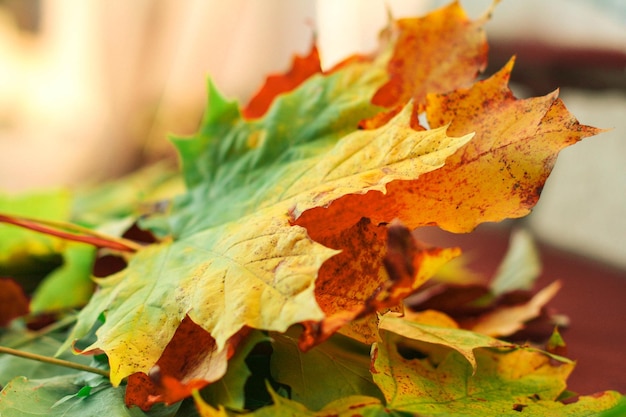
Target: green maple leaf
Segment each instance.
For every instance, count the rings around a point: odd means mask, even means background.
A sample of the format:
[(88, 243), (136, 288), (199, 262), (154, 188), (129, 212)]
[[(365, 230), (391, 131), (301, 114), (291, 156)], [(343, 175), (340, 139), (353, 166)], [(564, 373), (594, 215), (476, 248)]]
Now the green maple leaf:
[[(45, 335), (37, 334), (19, 326), (20, 322), (16, 321), (9, 329), (4, 330), (0, 336), (0, 346), (8, 347), (43, 356), (53, 356), (66, 336), (65, 332), (55, 332)], [(58, 376), (76, 372), (75, 370), (32, 360), (4, 354), (0, 354), (0, 386), (4, 386), (13, 378), (21, 376), (31, 379), (42, 379), (54, 376)], [(65, 352), (60, 358), (82, 364), (87, 365), (91, 362), (91, 357), (73, 355), (69, 352)]]
[(498, 347), (503, 348), (512, 346), (511, 344), (485, 335), (461, 329), (444, 327), (428, 324), (413, 322), (400, 317), (393, 313), (387, 313), (382, 319), (379, 324), (379, 329), (386, 332), (392, 332), (401, 335), (410, 340), (441, 345), (455, 350), (461, 354), (471, 365), (474, 372), (478, 366), (474, 354), (474, 350), (479, 348), (490, 347), (494, 348)]
[(245, 386), (248, 379), (252, 374), (246, 363), (248, 356), (257, 344), (271, 340), (260, 332), (254, 332), (244, 341), (244, 346), (240, 346), (234, 356), (229, 359), (227, 372), (221, 379), (211, 384), (204, 389), (202, 393), (203, 398), (210, 404), (217, 406), (221, 405), (230, 409), (239, 410), (243, 410), (245, 405)]
[(30, 416), (67, 417), (77, 417), (105, 415), (119, 417), (173, 417), (181, 404), (170, 407), (157, 406), (148, 413), (144, 413), (138, 408), (128, 408), (124, 402), (124, 390), (121, 386), (116, 388), (107, 383), (94, 388), (85, 390), (81, 381), (81, 373), (72, 374), (41, 379), (28, 379), (24, 377), (15, 378), (6, 385), (2, 391), (2, 401), (0, 401), (0, 414), (4, 417), (26, 417)]
[(356, 130), (357, 122), (379, 111), (368, 100), (385, 75), (380, 66), (358, 63), (328, 75), (313, 77), (292, 93), (280, 96), (264, 118), (252, 122), (243, 120), (235, 103), (226, 101), (210, 86), (209, 105), (203, 126), (194, 138), (177, 139), (189, 192), (176, 199), (170, 215), (148, 224), (170, 233), (175, 239), (141, 249), (131, 260), (127, 268), (116, 275), (97, 280), (100, 288), (83, 311), (69, 340), (80, 338), (87, 333), (102, 311), (106, 312), (106, 322), (98, 331), (98, 340), (84, 350), (102, 350), (108, 355), (111, 367), (111, 379), (114, 385), (134, 372), (148, 372), (158, 360), (183, 319), (187, 315), (215, 338), (218, 352), (224, 350), (229, 339), (246, 327), (282, 332), (295, 323), (323, 320), (324, 316), (314, 297), (315, 281), (321, 264), (337, 253), (310, 239), (305, 228), (289, 224), (293, 215), (311, 208), (322, 207), (347, 194), (361, 194), (371, 190), (384, 191), (386, 184), (394, 180), (409, 179), (442, 166), (446, 158), (468, 141), (471, 135), (455, 138), (446, 137), (444, 128), (419, 133), (409, 126), (411, 104), (381, 128), (366, 131)]
[[(177, 237), (183, 237), (213, 226), (223, 224), (285, 199), (290, 177), (299, 178), (311, 165), (302, 162), (319, 156), (331, 150), (340, 138), (354, 131), (360, 121), (375, 114), (380, 109), (370, 104), (369, 99), (379, 84), (386, 76), (383, 70), (376, 66), (360, 64), (327, 76), (316, 75), (294, 92), (278, 98), (265, 117), (250, 122), (242, 118), (237, 102), (225, 100), (210, 82), (208, 90), (208, 108), (199, 131), (193, 138), (173, 138), (181, 157), (184, 176), (189, 192), (175, 200), (173, 212), (167, 219), (167, 232)], [(207, 210), (206, 206), (216, 207)]]
[(184, 191), (181, 175), (166, 163), (162, 162), (143, 167), (132, 173), (121, 178), (95, 186), (79, 188), (74, 192), (72, 206), (72, 215), (80, 225), (96, 228), (105, 228), (108, 234), (117, 234), (110, 231), (112, 223), (117, 230), (118, 223), (122, 223), (122, 229), (137, 218), (151, 210), (153, 205), (163, 199), (167, 199)]
[(370, 358), (369, 354), (370, 346), (360, 343), (341, 335), (336, 335), (322, 344), (306, 352), (300, 351), (295, 338), (288, 334), (272, 334), (274, 341), (270, 367), (273, 378), (278, 382), (290, 386), (290, 398), (303, 404), (310, 409), (319, 409), (331, 402), (341, 398), (356, 395), (362, 395), (382, 399), (382, 395), (373, 381), (369, 370)]
[[(476, 399), (477, 404), (467, 407), (460, 407), (433, 404), (433, 407), (422, 407), (421, 411), (417, 411), (400, 409), (386, 405), (376, 398), (364, 396), (352, 396), (339, 399), (328, 404), (320, 410), (312, 410), (297, 401), (289, 400), (271, 391), (273, 401), (273, 405), (261, 408), (251, 413), (237, 414), (241, 416), (260, 417), (325, 417), (329, 416), (344, 417), (362, 416), (367, 417), (397, 417), (401, 416), (448, 417), (496, 416), (515, 417), (521, 415), (535, 417), (555, 416), (562, 417), (573, 417), (597, 415), (610, 417), (619, 415), (610, 410), (605, 414), (601, 412), (615, 406), (623, 397), (613, 392), (606, 393), (596, 396), (582, 396), (577, 402), (566, 405), (556, 402), (549, 403), (544, 401), (535, 405), (513, 409), (504, 407), (499, 403), (484, 402)], [(195, 398), (202, 417), (231, 415), (222, 410), (218, 411), (206, 405), (200, 398)], [(614, 410), (619, 414), (623, 410), (623, 402)]]
[(47, 276), (39, 285), (33, 295), (30, 307), (33, 313), (40, 313), (48, 311), (61, 311), (65, 309), (84, 305), (92, 295), (93, 287), (90, 277), (96, 252), (94, 247), (82, 244), (68, 243), (63, 253), (64, 257), (64, 263)]
[[(273, 405), (261, 408), (252, 413), (242, 414), (243, 416), (258, 417), (324, 417), (330, 416), (337, 417), (349, 417), (360, 416), (369, 417), (402, 416), (402, 413), (398, 413), (385, 407), (383, 403), (377, 398), (365, 396), (352, 396), (339, 399), (328, 404), (318, 411), (310, 409), (298, 402), (284, 398), (270, 390), (273, 402)], [(228, 415), (216, 413), (211, 415), (209, 411), (205, 414), (201, 414), (203, 417)], [(200, 403), (199, 410), (203, 405), (199, 399), (195, 400)]]
[(616, 405), (622, 396), (616, 392), (607, 391), (593, 396), (582, 396), (577, 402), (565, 405), (557, 400), (566, 387), (566, 379), (573, 369), (574, 363), (564, 359), (556, 361), (554, 356), (528, 348), (501, 349), (479, 347), (474, 349), (477, 366), (474, 370), (468, 360), (459, 351), (443, 345), (408, 340), (393, 332), (382, 331), (382, 341), (376, 345), (373, 351), (373, 378), (385, 395), (387, 407), (397, 411), (432, 416), (476, 416), (481, 415), (518, 416), (521, 410), (526, 416), (579, 416), (608, 409)]

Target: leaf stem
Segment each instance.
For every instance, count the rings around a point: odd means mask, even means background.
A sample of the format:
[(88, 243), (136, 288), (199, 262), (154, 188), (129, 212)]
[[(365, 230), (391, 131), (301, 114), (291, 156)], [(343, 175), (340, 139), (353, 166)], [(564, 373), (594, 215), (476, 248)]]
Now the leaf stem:
[(4, 353), (28, 359), (42, 362), (65, 367), (96, 374), (109, 378), (109, 372), (105, 370), (92, 367), (64, 360), (31, 353), (10, 348), (2, 346), (0, 346), (0, 353)]
[[(141, 247), (140, 245), (127, 239), (108, 236), (80, 226), (71, 224), (44, 220), (38, 220), (16, 216), (11, 216), (0, 214), (0, 223), (6, 223), (42, 233), (58, 237), (67, 240), (80, 242), (103, 248), (107, 248), (119, 251), (128, 252), (137, 252)], [(61, 229), (68, 229), (81, 233), (83, 235), (69, 232)]]

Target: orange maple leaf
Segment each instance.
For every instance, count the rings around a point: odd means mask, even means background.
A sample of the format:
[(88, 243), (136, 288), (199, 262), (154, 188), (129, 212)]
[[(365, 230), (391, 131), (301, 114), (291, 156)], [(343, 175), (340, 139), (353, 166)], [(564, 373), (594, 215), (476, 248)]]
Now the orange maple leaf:
[(386, 193), (371, 191), (363, 195), (347, 195), (325, 208), (314, 208), (293, 219), (294, 224), (306, 227), (311, 237), (321, 243), (358, 221), (366, 206), (373, 223), (387, 222), (396, 217), (410, 228), (428, 225), (436, 225), (453, 232), (469, 232), (482, 222), (494, 222), (527, 215), (538, 199), (544, 184), (553, 167), (559, 150), (586, 137), (601, 133), (601, 129), (580, 125), (554, 93), (542, 97), (518, 100), (507, 86), (513, 64), (512, 59), (505, 67), (493, 76), (470, 87), (445, 94), (432, 94), (427, 97), (426, 115), (431, 128), (448, 125), (447, 133), (452, 136), (475, 132), (475, 137), (447, 160), (443, 168), (421, 175), (417, 180), (397, 181), (388, 184)]
[(283, 74), (276, 74), (268, 76), (265, 83), (242, 110), (242, 114), (245, 118), (250, 119), (258, 118), (264, 115), (276, 97), (280, 94), (291, 91), (311, 76), (322, 71), (319, 53), (316, 45), (313, 44), (309, 53), (305, 56), (294, 55), (290, 70)]
[(488, 19), (495, 2), (484, 16), (476, 20), (470, 20), (457, 0), (447, 6), (434, 11), (423, 17), (400, 19), (392, 23), (387, 35), (392, 39), (393, 51), (387, 66), (389, 81), (379, 88), (372, 99), (372, 103), (390, 109), (360, 123), (365, 128), (374, 128), (382, 125), (397, 113), (401, 107), (410, 100), (414, 102), (415, 110), (412, 126), (418, 128), (417, 114), (424, 110), (427, 93), (445, 93), (474, 82), (478, 74), (486, 69), (488, 46), (483, 27)]

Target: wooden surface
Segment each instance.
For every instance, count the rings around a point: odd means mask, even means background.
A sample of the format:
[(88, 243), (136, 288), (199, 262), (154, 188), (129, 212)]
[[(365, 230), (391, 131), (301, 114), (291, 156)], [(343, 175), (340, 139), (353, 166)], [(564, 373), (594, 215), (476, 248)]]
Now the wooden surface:
[[(562, 331), (568, 350), (567, 356), (577, 361), (576, 367), (568, 382), (569, 390), (582, 394), (590, 394), (605, 390), (615, 390), (626, 394), (626, 272), (587, 258), (563, 251), (538, 242), (544, 269), (535, 288), (540, 288), (556, 280), (562, 280), (563, 288), (547, 306), (570, 318), (570, 327)], [(492, 225), (484, 225), (469, 234), (449, 234), (434, 228), (419, 234), (429, 243), (441, 246), (460, 246), (465, 253), (471, 253), (474, 259), (471, 267), (490, 277), (507, 251), (510, 229), (508, 225), (496, 227)]]

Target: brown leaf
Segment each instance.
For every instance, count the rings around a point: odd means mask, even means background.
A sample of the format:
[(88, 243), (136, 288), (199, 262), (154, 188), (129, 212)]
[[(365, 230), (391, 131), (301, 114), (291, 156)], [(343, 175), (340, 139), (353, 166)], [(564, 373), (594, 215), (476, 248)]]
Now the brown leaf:
[[(376, 293), (388, 277), (383, 267), (383, 260), (386, 250), (386, 227), (373, 225), (369, 219), (363, 218), (354, 226), (324, 243), (342, 252), (326, 261), (320, 269), (315, 289), (315, 298), (327, 317), (320, 323), (306, 323), (307, 345), (314, 345), (316, 338), (322, 338), (315, 334), (329, 335), (340, 329), (353, 337), (368, 343), (374, 341), (377, 328), (375, 315), (357, 322), (353, 321), (364, 311), (364, 305), (371, 296)], [(356, 271), (355, 275), (349, 271)]]
[[(305, 350), (322, 341), (343, 327), (354, 321), (370, 316), (370, 320), (376, 320), (376, 313), (398, 308), (405, 297), (412, 293), (436, 272), (443, 264), (459, 254), (458, 249), (423, 248), (417, 243), (408, 229), (398, 223), (374, 226), (368, 219), (362, 219), (356, 225), (337, 236), (322, 243), (329, 246), (343, 251), (323, 264), (316, 285), (316, 298), (326, 317), (320, 322), (304, 322), (305, 330), (300, 339), (300, 348)], [(345, 333), (368, 344), (375, 339), (377, 331), (375, 323), (359, 321)]]
[(3, 327), (7, 325), (14, 319), (29, 313), (29, 301), (19, 284), (9, 278), (0, 278), (0, 327)]
[(543, 307), (554, 297), (561, 287), (560, 281), (556, 281), (540, 291), (527, 302), (522, 304), (510, 306), (504, 306), (483, 315), (470, 327), (470, 330), (480, 333), (495, 337), (509, 336), (524, 328), (525, 323), (539, 316)]
[(485, 334), (494, 337), (507, 337), (507, 340), (519, 340), (523, 342), (530, 340), (540, 343), (546, 340), (558, 320), (558, 316), (546, 309), (546, 305), (554, 296), (560, 288), (560, 282), (557, 281), (536, 293), (525, 290), (517, 290), (505, 293), (499, 296), (493, 296), (487, 284), (460, 285), (438, 284), (421, 290), (410, 297), (406, 300), (407, 312), (439, 311), (448, 315), (458, 323), (462, 328)]
[(460, 320), (475, 316), (486, 311), (490, 306), (476, 305), (474, 302), (490, 294), (489, 288), (483, 284), (459, 285), (461, 284), (436, 284), (423, 289), (416, 293), (406, 300), (407, 307), (417, 311), (430, 310), (435, 310), (444, 312), (457, 320)]

